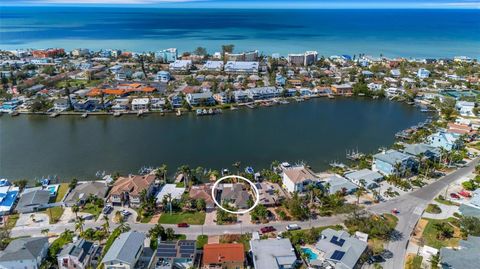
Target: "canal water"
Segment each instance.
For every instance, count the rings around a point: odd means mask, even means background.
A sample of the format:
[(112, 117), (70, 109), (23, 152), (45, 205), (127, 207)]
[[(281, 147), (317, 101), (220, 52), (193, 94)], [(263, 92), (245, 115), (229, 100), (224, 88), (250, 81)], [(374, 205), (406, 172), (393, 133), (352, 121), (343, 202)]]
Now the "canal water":
[(111, 116), (91, 116), (85, 119), (78, 116), (60, 116), (56, 118), (34, 115), (22, 115), (15, 117), (4, 115), (0, 117), (0, 177), (14, 180), (22, 178), (31, 179), (49, 175), (58, 175), (63, 182), (75, 177), (80, 180), (93, 179), (97, 171), (128, 173), (136, 173), (142, 166), (156, 166), (166, 163), (172, 173), (180, 165), (187, 164), (191, 167), (201, 166), (214, 169), (231, 168), (234, 162), (239, 161), (245, 166), (252, 166), (256, 169), (267, 168), (273, 160), (306, 163), (316, 170), (326, 169), (331, 161), (345, 161), (345, 151), (353, 149), (369, 153), (376, 152), (379, 147), (392, 145), (396, 132), (426, 119), (427, 115), (411, 106), (385, 100), (375, 100), (356, 98), (318, 99), (271, 107), (225, 111), (222, 115), (198, 117), (192, 113), (181, 117), (153, 115), (138, 118), (134, 115), (115, 118)]

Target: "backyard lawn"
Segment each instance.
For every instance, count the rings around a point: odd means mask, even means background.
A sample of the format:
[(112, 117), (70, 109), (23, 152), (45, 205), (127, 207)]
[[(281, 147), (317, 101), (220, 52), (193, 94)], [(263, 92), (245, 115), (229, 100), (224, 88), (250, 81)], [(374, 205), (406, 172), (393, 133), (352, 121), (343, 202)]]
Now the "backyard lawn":
[(48, 208), (46, 211), (46, 212), (49, 217), (49, 222), (50, 224), (54, 224), (58, 222), (60, 219), (64, 211), (63, 207), (59, 207), (61, 206), (57, 207)]
[(83, 208), (81, 211), (81, 212), (86, 213), (88, 213), (94, 216), (95, 219), (99, 219), (98, 218), (102, 211), (102, 208), (101, 208), (96, 205), (92, 203), (87, 203)]
[(160, 224), (170, 224), (187, 223), (191, 225), (203, 225), (205, 221), (205, 216), (206, 216), (205, 212), (179, 212), (177, 213), (164, 213), (160, 216), (159, 221)]
[[(425, 240), (425, 245), (427, 245), (439, 249), (443, 247), (453, 247), (458, 246), (458, 243), (461, 238), (461, 233), (457, 223), (458, 220), (454, 218), (450, 218), (442, 220), (432, 219), (425, 219), (429, 221), (428, 222), (424, 230), (422, 235)], [(438, 225), (442, 225), (442, 224), (446, 226), (451, 228), (452, 232), (451, 236), (442, 237)]]
[(69, 184), (67, 183), (61, 183), (58, 189), (57, 194), (55, 201), (56, 202), (61, 202), (64, 197), (66, 194), (69, 188)]

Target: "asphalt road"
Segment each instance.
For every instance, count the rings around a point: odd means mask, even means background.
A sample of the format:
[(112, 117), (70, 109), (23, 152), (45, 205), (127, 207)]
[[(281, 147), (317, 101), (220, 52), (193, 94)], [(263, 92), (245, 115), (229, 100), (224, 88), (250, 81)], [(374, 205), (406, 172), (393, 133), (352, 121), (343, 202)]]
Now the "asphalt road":
[[(397, 215), (399, 219), (396, 229), (398, 233), (399, 237), (389, 243), (387, 247), (394, 255), (393, 258), (387, 260), (384, 265), (384, 269), (395, 269), (404, 264), (404, 260), (408, 241), (413, 230), (416, 224), (420, 218), (426, 206), (451, 183), (471, 173), (479, 162), (480, 157), (468, 163), (466, 167), (461, 168), (441, 178), (437, 181), (413, 192), (400, 196), (388, 201), (368, 207), (367, 209), (373, 213), (379, 214), (391, 212), (391, 210), (395, 208), (401, 212)], [(184, 234), (189, 238), (194, 239), (199, 235), (214, 235), (248, 233), (256, 231), (267, 225), (263, 224), (239, 223), (234, 225), (192, 225), (187, 228), (179, 228), (175, 225), (161, 225), (165, 227), (171, 227), (178, 233)], [(302, 222), (278, 222), (267, 224), (274, 227), (279, 231), (284, 231), (286, 226), (291, 223), (296, 223), (304, 229), (308, 228), (339, 224), (343, 222), (346, 216), (342, 215), (328, 217), (320, 217), (313, 220)], [(33, 236), (40, 236), (42, 228), (36, 227), (15, 227), (11, 232), (11, 236), (15, 237), (28, 235)], [(74, 223), (64, 224), (51, 225), (49, 231), (55, 233), (60, 233), (67, 229), (74, 230)], [(130, 227), (134, 230), (142, 232), (146, 232), (154, 225), (150, 224), (129, 223)], [(84, 228), (97, 227), (101, 226), (102, 221), (95, 223), (87, 223)], [(117, 225), (111, 224), (111, 230)]]

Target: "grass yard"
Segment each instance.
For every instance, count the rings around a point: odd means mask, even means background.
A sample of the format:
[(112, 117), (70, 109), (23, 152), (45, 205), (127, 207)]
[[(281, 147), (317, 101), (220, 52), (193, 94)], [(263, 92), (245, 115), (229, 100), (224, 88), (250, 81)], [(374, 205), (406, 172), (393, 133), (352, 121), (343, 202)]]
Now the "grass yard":
[(424, 210), (428, 213), (435, 214), (440, 214), (442, 211), (440, 207), (436, 204), (428, 204), (427, 208)]
[[(461, 238), (460, 230), (458, 226), (456, 226), (458, 220), (454, 218), (450, 218), (442, 220), (430, 219), (425, 219), (429, 221), (428, 222), (422, 234), (426, 245), (439, 249), (443, 247), (454, 247), (458, 246), (458, 243)], [(439, 238), (439, 232), (434, 225), (444, 223), (448, 223), (453, 230), (453, 236), (449, 238)]]
[(242, 234), (244, 235), (236, 234), (225, 234), (220, 236), (219, 242), (223, 244), (226, 243), (239, 243), (243, 244), (246, 252), (247, 252), (250, 250), (250, 246), (251, 234)]
[(421, 268), (423, 258), (422, 256), (418, 256), (411, 254), (410, 253), (407, 257), (406, 263), (405, 265), (405, 269), (421, 269), (422, 267)]
[(55, 201), (56, 202), (61, 202), (64, 197), (66, 194), (69, 188), (69, 184), (67, 183), (61, 183), (58, 189), (57, 194)]
[(164, 213), (160, 216), (159, 221), (160, 224), (170, 224), (187, 223), (191, 225), (203, 225), (205, 221), (206, 213), (204, 212), (180, 212), (176, 213)]
[(202, 249), (204, 245), (208, 243), (208, 236), (206, 235), (200, 235), (197, 237), (196, 244), (196, 248), (198, 249)]
[(7, 219), (5, 227), (8, 230), (10, 230), (15, 227), (16, 223), (19, 218), (19, 214), (18, 214), (7, 215)]
[(437, 202), (445, 205), (454, 206), (459, 206), (460, 204), (454, 202), (449, 200), (441, 199), (437, 197), (438, 198), (433, 199)]
[(64, 210), (63, 207), (51, 207), (53, 208), (48, 208), (46, 211), (46, 213), (49, 217), (49, 222), (50, 224), (54, 224), (58, 222), (63, 214)]
[(102, 208), (101, 208), (96, 205), (92, 203), (89, 203), (85, 205), (81, 211), (83, 213), (88, 213), (94, 216), (95, 219), (99, 219), (98, 218), (102, 211)]

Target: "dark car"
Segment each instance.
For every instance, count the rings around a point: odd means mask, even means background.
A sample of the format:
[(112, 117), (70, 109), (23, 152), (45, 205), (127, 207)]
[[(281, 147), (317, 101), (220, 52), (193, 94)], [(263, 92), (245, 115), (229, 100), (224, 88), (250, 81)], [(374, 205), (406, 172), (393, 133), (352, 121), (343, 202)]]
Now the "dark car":
[(102, 212), (103, 214), (108, 215), (113, 209), (113, 207), (109, 205), (107, 205), (103, 208)]
[(265, 227), (264, 227), (260, 229), (261, 233), (267, 233), (276, 231), (277, 230), (273, 227), (271, 226), (267, 226)]
[(185, 228), (189, 227), (189, 224), (187, 223), (179, 223), (178, 222), (177, 227), (181, 228)]
[(368, 260), (368, 263), (371, 264), (377, 263), (381, 263), (387, 261), (380, 255), (373, 255), (375, 256), (370, 256)]
[(450, 197), (456, 199), (460, 199), (460, 196), (458, 194), (454, 193), (450, 193)]

